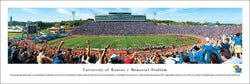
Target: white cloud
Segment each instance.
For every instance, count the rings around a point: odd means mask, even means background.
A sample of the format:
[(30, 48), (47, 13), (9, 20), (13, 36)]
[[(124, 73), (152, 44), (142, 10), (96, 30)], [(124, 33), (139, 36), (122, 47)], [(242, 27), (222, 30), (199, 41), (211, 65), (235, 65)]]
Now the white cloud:
[(133, 14), (142, 14), (147, 13), (148, 9), (146, 8), (130, 8), (130, 10), (132, 13)]
[(38, 10), (29, 8), (22, 8), (21, 10), (26, 12), (29, 13), (34, 14), (38, 14), (40, 12)]
[(78, 16), (83, 19), (94, 18), (93, 14), (87, 13), (76, 13), (76, 16)]
[[(63, 14), (64, 16), (65, 17), (72, 16), (72, 11), (75, 11), (75, 19), (82, 19), (93, 18), (94, 13), (93, 15), (90, 11), (86, 10), (82, 10), (72, 9), (66, 9), (60, 8), (56, 10), (57, 12)], [(85, 13), (82, 13), (83, 12)]]
[(175, 8), (171, 8), (166, 11), (169, 13), (174, 13), (178, 11), (179, 10), (181, 9)]
[(173, 14), (180, 10), (179, 8), (172, 8), (162, 11), (158, 12), (158, 15), (164, 15), (169, 14)]
[[(193, 8), (190, 10), (193, 10), (188, 12), (182, 13), (184, 12), (179, 12), (180, 10), (191, 9), (189, 8), (169, 8), (171, 9), (167, 9), (162, 11), (158, 11), (156, 17), (156, 19), (163, 20), (167, 20), (165, 19), (170, 20), (174, 20), (185, 19), (188, 17), (189, 17), (196, 13), (200, 13), (199, 12), (195, 12), (193, 11), (197, 9)], [(187, 20), (191, 20), (189, 19), (187, 19)]]
[(59, 13), (67, 15), (72, 15), (72, 13), (71, 12), (67, 10), (62, 8), (58, 8), (56, 11)]
[(120, 8), (116, 8), (117, 11), (122, 11), (122, 9)]
[(110, 12), (108, 10), (97, 8), (92, 8), (90, 9), (94, 11), (94, 13), (99, 14), (108, 14)]

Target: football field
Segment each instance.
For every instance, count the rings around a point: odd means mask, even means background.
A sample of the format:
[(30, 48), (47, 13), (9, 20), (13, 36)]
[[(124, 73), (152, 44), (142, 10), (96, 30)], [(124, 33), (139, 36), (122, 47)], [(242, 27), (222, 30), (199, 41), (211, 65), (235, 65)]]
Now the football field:
[[(182, 36), (182, 40), (176, 40), (180, 37), (177, 35), (150, 35), (146, 36), (70, 36), (62, 38), (49, 41), (48, 42), (49, 46), (58, 46), (60, 42), (59, 40), (64, 40), (64, 42), (63, 47), (67, 47), (70, 48), (75, 47), (73, 48), (80, 47), (87, 47), (87, 45), (86, 41), (89, 39), (91, 44), (91, 48), (103, 48), (109, 44), (111, 45), (111, 48), (118, 48), (141, 47), (154, 46), (159, 45), (166, 46), (172, 44), (170, 43), (174, 43), (176, 45), (183, 44), (190, 45), (196, 43), (197, 43), (201, 40), (200, 39), (188, 36)], [(39, 46), (43, 45), (43, 43), (42, 43), (35, 44)]]

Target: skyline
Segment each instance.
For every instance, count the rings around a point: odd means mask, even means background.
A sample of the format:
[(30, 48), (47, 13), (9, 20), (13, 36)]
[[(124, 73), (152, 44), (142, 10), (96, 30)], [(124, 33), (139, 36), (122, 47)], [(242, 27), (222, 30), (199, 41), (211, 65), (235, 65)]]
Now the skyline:
[(15, 21), (23, 21), (25, 22), (30, 21), (34, 22), (35, 21), (52, 22), (56, 22), (72, 20), (73, 18), (71, 11), (76, 11), (75, 17), (75, 21), (80, 19), (85, 20), (89, 18), (94, 18), (94, 14), (101, 15), (107, 15), (109, 11), (110, 12), (130, 12), (134, 15), (143, 15), (145, 12), (146, 14), (147, 19), (154, 19), (154, 14), (152, 13), (156, 12), (156, 20), (172, 20), (178, 22), (187, 22), (185, 21), (200, 22), (202, 23), (207, 22), (211, 22), (216, 23), (218, 20), (220, 23), (237, 24), (242, 24), (242, 8), (8, 8), (8, 21), (10, 21), (10, 16), (12, 16), (12, 20)]

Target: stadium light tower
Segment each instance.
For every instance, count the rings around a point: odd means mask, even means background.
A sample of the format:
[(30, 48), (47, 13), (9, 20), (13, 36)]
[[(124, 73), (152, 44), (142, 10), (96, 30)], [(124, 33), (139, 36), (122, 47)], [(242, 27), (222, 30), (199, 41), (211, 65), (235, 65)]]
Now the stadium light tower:
[(156, 19), (155, 18), (155, 17), (157, 13), (155, 11), (154, 14), (154, 23)]
[(74, 21), (75, 11), (72, 11), (73, 19), (73, 29), (74, 27)]

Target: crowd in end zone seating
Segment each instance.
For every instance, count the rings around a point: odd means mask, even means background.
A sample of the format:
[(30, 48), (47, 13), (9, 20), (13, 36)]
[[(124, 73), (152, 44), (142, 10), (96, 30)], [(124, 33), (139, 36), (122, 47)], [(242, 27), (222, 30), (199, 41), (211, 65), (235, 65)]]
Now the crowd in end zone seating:
[(157, 29), (160, 34), (175, 34), (192, 35), (196, 35), (204, 37), (212, 38), (214, 40), (218, 40), (222, 39), (221, 36), (225, 35), (230, 37), (231, 39), (234, 33), (235, 34), (237, 32), (241, 32), (242, 30), (242, 26), (220, 26), (212, 25), (214, 26), (194, 25), (157, 25)]
[[(104, 50), (94, 54), (91, 53), (91, 49), (90, 45), (91, 41), (87, 40), (88, 48), (83, 48), (79, 54), (74, 51), (70, 49), (66, 50), (62, 50), (61, 48), (64, 42), (62, 40), (56, 51), (52, 51), (51, 49), (47, 47), (47, 41), (44, 42), (44, 47), (39, 50), (37, 50), (31, 46), (32, 45), (24, 40), (12, 42), (8, 42), (8, 63), (27, 63), (50, 64), (242, 64), (242, 32), (236, 32), (241, 30), (241, 28), (237, 26), (230, 27), (224, 26), (213, 29), (211, 28), (207, 29), (206, 27), (198, 28), (200, 27), (191, 26), (191, 31), (188, 25), (185, 30), (181, 28), (176, 27), (175, 29), (166, 30), (162, 29), (163, 33), (180, 32), (186, 34), (192, 34), (191, 32), (195, 33), (193, 34), (208, 36), (206, 39), (206, 43), (202, 45), (195, 45), (191, 48), (185, 48), (185, 49), (162, 52), (154, 51), (150, 53), (145, 53), (138, 51), (132, 51), (134, 54), (122, 55), (118, 53), (116, 54), (107, 53), (107, 51), (110, 47), (110, 45), (107, 45)], [(216, 40), (211, 38), (216, 37), (221, 35), (220, 33), (216, 33), (210, 32), (215, 30), (220, 31), (225, 34), (221, 38)], [(228, 36), (225, 33), (233, 34)], [(200, 33), (201, 30), (204, 33)]]

